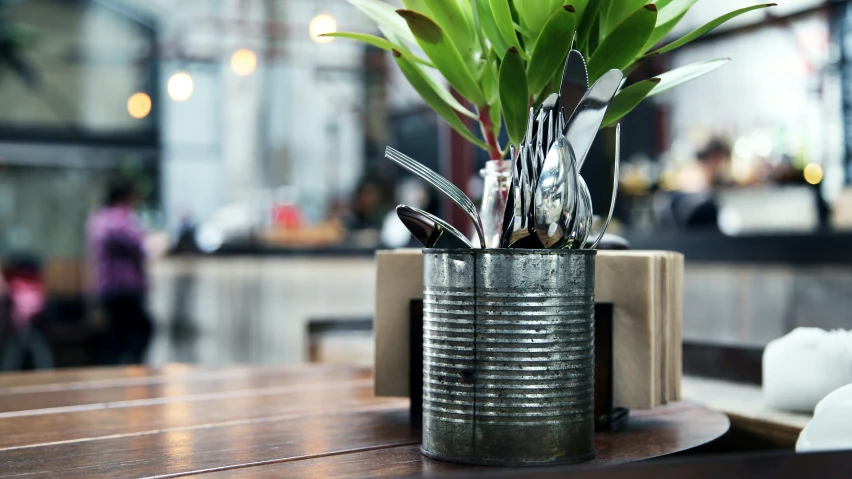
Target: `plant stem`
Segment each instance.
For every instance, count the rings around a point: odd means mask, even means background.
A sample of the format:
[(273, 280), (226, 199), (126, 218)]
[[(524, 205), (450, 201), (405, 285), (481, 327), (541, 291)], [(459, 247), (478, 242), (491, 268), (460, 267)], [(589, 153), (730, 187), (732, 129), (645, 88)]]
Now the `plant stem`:
[(492, 160), (501, 160), (503, 155), (494, 131), (493, 130), (493, 124), (490, 117), (489, 112), (490, 107), (486, 105), (478, 109), (478, 120), (481, 126), (484, 139), (489, 147), (489, 153)]

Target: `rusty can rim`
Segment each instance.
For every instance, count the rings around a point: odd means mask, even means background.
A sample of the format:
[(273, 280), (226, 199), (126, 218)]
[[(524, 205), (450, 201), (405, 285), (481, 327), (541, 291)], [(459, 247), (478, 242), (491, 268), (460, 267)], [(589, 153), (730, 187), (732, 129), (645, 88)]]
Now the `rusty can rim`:
[(423, 254), (438, 255), (449, 254), (481, 255), (486, 254), (512, 256), (526, 256), (531, 255), (548, 256), (552, 255), (565, 256), (577, 255), (588, 256), (596, 256), (598, 250), (594, 249), (526, 249), (504, 248), (485, 248), (487, 249), (475, 248), (470, 249), (464, 248), (442, 249), (436, 248), (422, 248)]

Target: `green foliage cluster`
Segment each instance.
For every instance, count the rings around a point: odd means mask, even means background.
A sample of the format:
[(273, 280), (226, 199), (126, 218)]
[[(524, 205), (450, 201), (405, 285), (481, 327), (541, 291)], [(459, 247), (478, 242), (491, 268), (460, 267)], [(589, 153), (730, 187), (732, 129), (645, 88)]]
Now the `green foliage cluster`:
[[(424, 100), (454, 129), (472, 143), (489, 151), (493, 159), (502, 158), (507, 149), (496, 142), (503, 122), (512, 144), (519, 144), (526, 128), (529, 108), (560, 88), (563, 63), (572, 45), (586, 57), (590, 82), (594, 82), (609, 69), (619, 69), (628, 73), (647, 58), (679, 48), (742, 13), (775, 5), (761, 4), (732, 11), (709, 22), (692, 32), (664, 46), (658, 46), (698, 0), (403, 0), (404, 9), (397, 9), (381, 0), (348, 0), (352, 4), (375, 21), (383, 37), (360, 33), (339, 32), (330, 35), (362, 41), (391, 52), (402, 73)], [(704, 74), (722, 65), (728, 59), (716, 59), (685, 66), (623, 88), (614, 98), (603, 125), (612, 125), (646, 99)], [(476, 109), (471, 111), (454, 98), (442, 83), (440, 76)], [(481, 138), (469, 129), (461, 117), (471, 118), (481, 125)]]

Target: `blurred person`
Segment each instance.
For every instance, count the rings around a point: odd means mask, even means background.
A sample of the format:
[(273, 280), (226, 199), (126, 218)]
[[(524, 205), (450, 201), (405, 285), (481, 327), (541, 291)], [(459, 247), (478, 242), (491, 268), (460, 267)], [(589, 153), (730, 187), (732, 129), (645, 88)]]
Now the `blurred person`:
[(704, 190), (707, 191), (715, 187), (724, 185), (728, 183), (728, 173), (730, 166), (732, 150), (730, 145), (726, 140), (717, 137), (710, 140), (706, 146), (698, 153), (697, 158), (700, 168), (704, 176)]
[(34, 368), (39, 369), (53, 368), (53, 356), (48, 342), (36, 327), (39, 320), (46, 314), (46, 294), (41, 272), (41, 265), (37, 258), (30, 255), (20, 254), (8, 258), (3, 262), (1, 282), (5, 283), (3, 307), (4, 319), (3, 323), (2, 360), (0, 368), (5, 371), (19, 370), (23, 368), (28, 354), (31, 358)]
[(362, 248), (377, 248), (380, 244), (380, 230), (383, 216), (381, 208), (381, 188), (374, 180), (366, 179), (360, 182), (350, 200), (349, 207), (343, 218), (343, 226), (347, 233), (346, 245)]
[(708, 143), (697, 155), (697, 174), (692, 177), (690, 182), (680, 191), (672, 194), (669, 207), (671, 219), (678, 228), (686, 230), (718, 230), (718, 206), (714, 197), (714, 188), (725, 184), (731, 159), (731, 148), (728, 142), (720, 138), (713, 138)]
[(350, 206), (348, 211), (344, 218), (344, 227), (349, 230), (378, 229), (381, 224), (381, 216), (378, 210), (380, 205), (381, 197), (381, 192), (379, 187), (373, 180), (362, 180), (358, 185), (350, 201)]
[(108, 185), (103, 207), (91, 216), (87, 225), (88, 245), (91, 263), (91, 276), (93, 291), (108, 323), (100, 355), (99, 362), (105, 364), (142, 363), (153, 331), (153, 324), (146, 310), (147, 275), (145, 269), (144, 233), (134, 213), (138, 197), (134, 185), (126, 179), (115, 179)]

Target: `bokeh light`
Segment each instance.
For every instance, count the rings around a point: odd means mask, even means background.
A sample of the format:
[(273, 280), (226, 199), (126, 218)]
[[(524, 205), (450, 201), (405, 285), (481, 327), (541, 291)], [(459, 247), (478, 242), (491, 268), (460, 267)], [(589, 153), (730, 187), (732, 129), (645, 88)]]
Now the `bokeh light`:
[(177, 71), (169, 79), (167, 85), (167, 90), (170, 97), (175, 101), (182, 102), (190, 98), (194, 91), (194, 83), (190, 74), (184, 71)]
[(309, 28), (310, 36), (313, 41), (317, 43), (329, 43), (334, 40), (334, 37), (324, 37), (320, 35), (328, 33), (333, 33), (337, 31), (337, 27), (336, 20), (331, 16), (327, 14), (319, 14), (314, 16), (310, 23)]
[(256, 70), (257, 64), (257, 56), (251, 49), (240, 49), (233, 53), (230, 63), (232, 71), (239, 76), (247, 76), (252, 74)]
[(137, 92), (130, 96), (127, 102), (127, 110), (131, 117), (138, 119), (146, 118), (150, 114), (152, 107), (152, 101), (149, 95), (141, 92)]
[(823, 168), (819, 165), (814, 163), (810, 163), (803, 169), (803, 175), (806, 182), (812, 185), (817, 185), (822, 181), (824, 174)]

